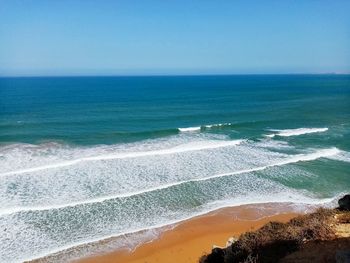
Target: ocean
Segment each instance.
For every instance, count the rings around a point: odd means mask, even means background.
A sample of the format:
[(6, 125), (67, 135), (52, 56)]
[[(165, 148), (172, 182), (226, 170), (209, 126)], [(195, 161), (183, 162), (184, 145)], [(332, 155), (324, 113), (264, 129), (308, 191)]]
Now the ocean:
[(44, 256), (81, 245), (77, 257), (89, 252), (89, 243), (113, 236), (124, 238), (116, 245), (131, 246), (135, 243), (130, 233), (167, 225), (222, 207), (271, 202), (292, 204), (300, 208), (304, 205), (333, 204), (335, 199), (350, 191), (350, 75), (233, 75), (229, 76), (165, 76), (143, 77), (42, 77), (0, 78), (0, 262), (19, 262)]

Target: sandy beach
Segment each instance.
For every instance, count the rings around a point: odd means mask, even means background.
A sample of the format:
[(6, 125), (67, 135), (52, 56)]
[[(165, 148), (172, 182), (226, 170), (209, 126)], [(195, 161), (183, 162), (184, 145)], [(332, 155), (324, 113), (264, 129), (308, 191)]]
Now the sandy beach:
[(257, 209), (257, 206), (244, 206), (220, 209), (211, 213), (188, 220), (182, 222), (178, 224), (171, 230), (167, 230), (156, 239), (150, 242), (141, 245), (133, 251), (116, 251), (79, 260), (76, 262), (85, 263), (104, 262), (109, 263), (113, 262), (124, 263), (143, 263), (164, 262), (171, 263), (180, 262), (189, 263), (198, 262), (200, 256), (211, 251), (213, 245), (221, 246), (225, 246), (227, 240), (231, 237), (238, 237), (241, 233), (259, 228), (270, 221), (286, 222), (298, 214), (294, 212), (289, 212), (276, 214), (272, 214), (268, 203), (265, 210)]

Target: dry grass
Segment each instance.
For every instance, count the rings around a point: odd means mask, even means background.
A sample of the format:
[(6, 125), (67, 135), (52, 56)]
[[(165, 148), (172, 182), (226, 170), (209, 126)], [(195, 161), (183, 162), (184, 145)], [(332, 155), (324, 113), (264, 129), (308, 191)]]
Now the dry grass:
[(341, 224), (350, 224), (350, 212), (346, 212), (342, 213), (339, 213), (341, 214), (337, 215), (338, 222)]

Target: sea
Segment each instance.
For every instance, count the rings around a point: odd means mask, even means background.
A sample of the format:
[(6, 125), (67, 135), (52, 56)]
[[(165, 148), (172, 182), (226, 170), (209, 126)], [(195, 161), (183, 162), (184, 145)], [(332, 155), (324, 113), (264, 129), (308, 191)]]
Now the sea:
[(133, 247), (137, 238), (131, 233), (156, 234), (153, 230), (221, 208), (249, 204), (280, 203), (301, 208), (308, 205), (336, 205), (337, 198), (350, 191), (350, 75), (325, 74), (321, 75), (247, 75), (169, 76), (79, 77), (0, 77), (0, 262), (19, 262), (57, 254), (65, 250), (72, 251), (69, 257), (58, 257), (54, 260), (64, 262), (101, 250), (89, 244), (115, 236), (117, 241), (110, 245), (110, 249), (120, 246)]

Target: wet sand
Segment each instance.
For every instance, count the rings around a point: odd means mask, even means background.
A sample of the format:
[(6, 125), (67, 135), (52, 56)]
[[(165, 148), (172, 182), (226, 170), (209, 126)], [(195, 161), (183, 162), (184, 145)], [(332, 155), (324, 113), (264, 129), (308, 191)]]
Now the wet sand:
[(176, 263), (180, 262), (185, 263), (191, 263), (198, 262), (200, 256), (211, 251), (213, 245), (224, 246), (230, 237), (238, 237), (241, 233), (259, 228), (270, 221), (275, 221), (286, 222), (298, 214), (292, 212), (273, 215), (268, 211), (262, 210), (252, 206), (240, 206), (242, 207), (224, 208), (208, 214), (184, 221), (178, 224), (171, 230), (167, 230), (156, 239), (150, 242), (142, 244), (133, 251), (116, 251), (86, 258), (76, 261), (82, 263), (95, 263), (99, 262), (114, 263), (148, 263), (159, 262)]

